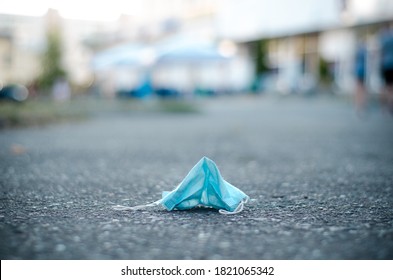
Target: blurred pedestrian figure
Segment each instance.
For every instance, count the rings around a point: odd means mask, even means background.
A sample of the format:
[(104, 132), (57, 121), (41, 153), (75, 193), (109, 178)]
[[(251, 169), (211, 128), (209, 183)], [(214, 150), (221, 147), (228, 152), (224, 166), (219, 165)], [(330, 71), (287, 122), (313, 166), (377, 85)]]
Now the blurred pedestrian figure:
[(382, 32), (381, 41), (380, 66), (381, 74), (383, 79), (384, 85), (381, 95), (382, 106), (386, 109), (393, 114), (393, 30), (391, 26)]
[(355, 71), (356, 81), (355, 100), (355, 104), (356, 110), (358, 114), (363, 114), (366, 108), (367, 104), (367, 94), (365, 85), (366, 71), (366, 66), (367, 50), (364, 41), (361, 41), (358, 45), (356, 52), (355, 59)]
[(53, 87), (52, 92), (54, 100), (59, 102), (66, 101), (70, 99), (71, 93), (70, 87), (67, 80), (66, 79), (62, 77), (62, 78), (57, 79)]
[(38, 95), (38, 87), (39, 89), (37, 82), (38, 81), (32, 81), (28, 86), (27, 88), (29, 93), (29, 98), (36, 98)]

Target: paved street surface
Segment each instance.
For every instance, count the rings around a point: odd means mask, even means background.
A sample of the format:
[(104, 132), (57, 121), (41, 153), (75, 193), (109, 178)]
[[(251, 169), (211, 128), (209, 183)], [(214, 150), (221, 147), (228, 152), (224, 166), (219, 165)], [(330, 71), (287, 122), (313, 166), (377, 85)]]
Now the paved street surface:
[[(152, 113), (107, 114), (84, 122), (0, 131), (0, 259), (393, 259), (393, 118), (382, 113), (375, 104), (363, 118), (357, 117), (350, 103), (330, 98), (283, 98), (245, 97), (229, 99), (223, 98), (200, 102), (201, 112), (188, 114)], [(240, 214), (227, 216), (210, 209), (169, 212), (159, 207), (141, 211), (121, 212), (112, 210), (112, 206), (118, 204), (130, 206), (148, 203), (160, 199), (162, 191), (173, 189), (203, 155), (215, 161), (225, 179), (248, 194), (252, 200)]]

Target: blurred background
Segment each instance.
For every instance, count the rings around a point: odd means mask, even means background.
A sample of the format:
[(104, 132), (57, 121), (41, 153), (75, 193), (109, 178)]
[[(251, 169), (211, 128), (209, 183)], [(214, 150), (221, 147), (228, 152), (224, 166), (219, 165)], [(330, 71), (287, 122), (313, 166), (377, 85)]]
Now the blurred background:
[[(393, 121), (393, 75), (393, 0), (139, 0), (66, 0), (2, 0), (0, 8), (0, 259), (374, 259), (393, 259)], [(226, 180), (246, 193), (252, 199), (240, 215), (224, 217), (214, 211), (199, 209), (179, 213), (156, 209), (126, 213), (111, 210), (114, 205), (135, 206), (159, 200), (163, 191), (171, 191), (204, 155), (214, 160)]]
[[(303, 0), (294, 2), (289, 0), (272, 1), (258, 0), (193, 0), (99, 1), (76, 1), (38, 0), (33, 2), (17, 0), (0, 5), (0, 79), (1, 99), (20, 102), (39, 98), (63, 101), (82, 96), (92, 96), (105, 99), (127, 98), (146, 99), (153, 97), (165, 98), (192, 99), (197, 96), (211, 96), (253, 93), (294, 94), (318, 94), (359, 95), (358, 106), (362, 108), (365, 91), (375, 96), (382, 93), (384, 84), (380, 72), (381, 54), (381, 36), (388, 31), (393, 19), (393, 0), (329, 0), (325, 1)], [(361, 87), (357, 84), (356, 66), (362, 69)]]

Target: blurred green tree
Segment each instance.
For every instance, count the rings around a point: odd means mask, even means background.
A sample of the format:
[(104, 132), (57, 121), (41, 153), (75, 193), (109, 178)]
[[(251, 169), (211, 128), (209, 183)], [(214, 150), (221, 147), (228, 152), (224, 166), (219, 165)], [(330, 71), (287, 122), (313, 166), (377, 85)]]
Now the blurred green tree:
[(267, 60), (267, 40), (262, 39), (255, 42), (255, 64), (256, 62), (255, 72), (256, 76), (260, 76), (260, 75), (265, 73), (268, 71)]
[(254, 57), (255, 69), (254, 78), (253, 82), (251, 86), (251, 91), (254, 92), (259, 92), (261, 89), (261, 84), (263, 81), (263, 76), (267, 73), (269, 69), (267, 63), (267, 40), (263, 39), (259, 39), (261, 40), (258, 40), (253, 43), (254, 51)]
[(325, 58), (319, 57), (319, 73), (320, 83), (324, 86), (329, 86), (333, 81), (333, 77), (329, 67), (329, 63), (324, 59)]
[(62, 56), (62, 46), (60, 32), (52, 30), (47, 33), (47, 45), (42, 57), (42, 71), (38, 79), (38, 85), (41, 89), (46, 90), (50, 89), (56, 81), (57, 79), (66, 77), (66, 72), (63, 68), (61, 64)]

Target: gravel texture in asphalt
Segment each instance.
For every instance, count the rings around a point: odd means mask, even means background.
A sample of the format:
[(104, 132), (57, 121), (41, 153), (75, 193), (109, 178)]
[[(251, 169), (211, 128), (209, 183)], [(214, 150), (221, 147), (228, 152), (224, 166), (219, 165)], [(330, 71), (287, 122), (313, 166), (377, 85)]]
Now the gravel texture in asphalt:
[[(153, 113), (114, 114), (95, 118), (85, 122), (54, 125), (45, 127), (5, 130), (0, 132), (0, 259), (393, 259), (393, 118), (382, 114), (377, 107), (372, 107), (363, 118), (357, 118), (350, 104), (337, 99), (321, 98), (299, 99), (287, 98), (243, 97), (239, 98), (222, 98), (200, 101), (200, 112), (187, 114)], [(148, 203), (160, 199), (162, 191), (173, 189), (203, 155), (213, 159), (226, 180), (249, 195), (251, 200), (238, 215), (222, 215), (212, 209), (197, 209), (186, 211), (167, 211), (159, 207), (133, 212), (114, 211), (111, 207), (118, 204), (130, 206)]]

